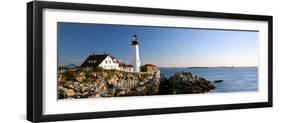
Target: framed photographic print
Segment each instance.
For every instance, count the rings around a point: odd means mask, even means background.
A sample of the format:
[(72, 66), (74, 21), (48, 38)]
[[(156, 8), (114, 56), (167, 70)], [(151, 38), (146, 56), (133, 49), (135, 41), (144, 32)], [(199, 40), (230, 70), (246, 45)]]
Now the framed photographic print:
[(99, 118), (146, 115), (206, 111), (249, 108), (272, 107), (272, 16), (193, 11), (117, 6), (74, 3), (35, 1), (27, 4), (27, 115), (27, 120), (35, 122)]

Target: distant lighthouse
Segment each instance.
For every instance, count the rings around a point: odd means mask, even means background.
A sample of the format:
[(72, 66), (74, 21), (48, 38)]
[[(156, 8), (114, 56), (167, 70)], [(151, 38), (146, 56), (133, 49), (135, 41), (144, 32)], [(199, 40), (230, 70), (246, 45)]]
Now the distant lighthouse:
[(131, 46), (132, 44), (133, 55), (132, 59), (132, 63), (134, 67), (134, 72), (140, 72), (140, 62), (139, 47), (139, 43), (137, 37), (137, 36), (135, 33), (132, 38), (132, 42)]

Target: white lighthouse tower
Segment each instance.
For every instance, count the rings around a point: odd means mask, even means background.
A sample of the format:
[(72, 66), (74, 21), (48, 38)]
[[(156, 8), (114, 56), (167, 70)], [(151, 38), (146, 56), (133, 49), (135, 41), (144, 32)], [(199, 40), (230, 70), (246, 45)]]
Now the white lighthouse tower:
[(131, 46), (132, 44), (133, 55), (132, 59), (132, 63), (134, 67), (134, 72), (140, 72), (140, 63), (139, 48), (139, 44), (136, 34), (134, 34), (132, 39), (132, 43)]

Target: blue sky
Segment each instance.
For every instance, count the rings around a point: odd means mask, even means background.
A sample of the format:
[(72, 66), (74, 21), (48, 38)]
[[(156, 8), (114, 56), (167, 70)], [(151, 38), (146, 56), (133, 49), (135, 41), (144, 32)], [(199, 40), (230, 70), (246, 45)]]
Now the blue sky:
[(133, 34), (137, 34), (140, 45), (140, 54), (141, 64), (145, 64), (149, 63), (154, 64), (160, 67), (184, 67), (199, 66), (203, 67), (226, 66), (258, 66), (258, 32), (250, 31), (211, 30), (205, 29), (176, 28), (154, 27), (137, 26), (115, 25), (93, 24), (71, 23), (64, 23), (60, 22), (58, 25), (58, 55), (59, 65), (66, 65), (72, 63), (79, 65), (92, 53), (101, 53), (106, 52), (111, 54), (126, 63), (130, 63), (132, 54), (131, 41)]

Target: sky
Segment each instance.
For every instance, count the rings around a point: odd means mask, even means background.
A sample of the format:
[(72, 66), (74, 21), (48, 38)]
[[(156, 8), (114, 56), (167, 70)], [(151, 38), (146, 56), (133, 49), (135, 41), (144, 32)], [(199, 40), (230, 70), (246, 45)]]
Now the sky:
[(94, 24), (70, 23), (58, 22), (58, 59), (59, 65), (63, 65), (74, 64), (79, 65), (90, 55), (94, 52), (97, 54), (109, 53), (121, 61), (129, 64), (132, 60), (132, 52), (131, 41), (134, 34), (138, 36), (139, 43), (141, 64), (154, 64), (160, 67), (206, 67), (229, 66), (258, 66), (258, 62), (259, 40), (258, 36), (259, 32), (252, 31), (222, 30), (200, 29), (185, 28), (157, 27), (140, 26), (116, 25)]

